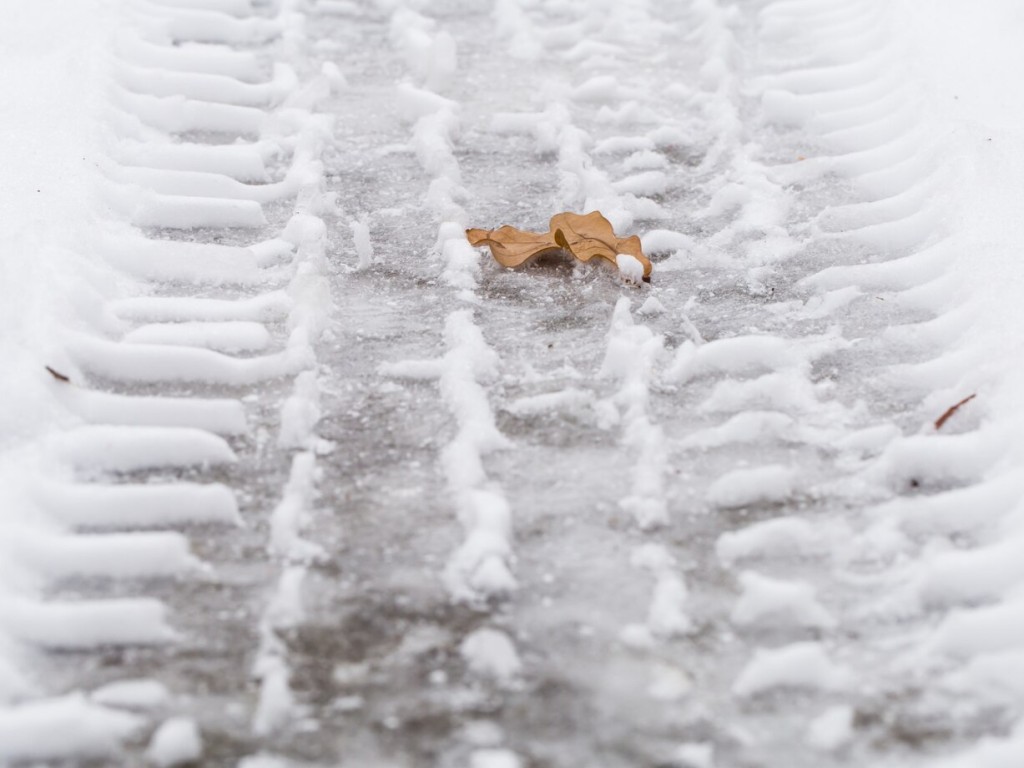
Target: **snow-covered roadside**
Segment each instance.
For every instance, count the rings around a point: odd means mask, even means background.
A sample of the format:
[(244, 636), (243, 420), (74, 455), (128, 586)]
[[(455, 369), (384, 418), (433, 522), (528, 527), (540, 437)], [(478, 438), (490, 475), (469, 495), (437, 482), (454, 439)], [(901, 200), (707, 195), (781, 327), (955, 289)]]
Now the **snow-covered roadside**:
[[(2, 163), (6, 184), (0, 206), (8, 231), (0, 270), (4, 401), (0, 414), (0, 761), (111, 754), (127, 735), (144, 733), (148, 720), (137, 711), (165, 707), (123, 696), (73, 694), (48, 700), (59, 680), (32, 681), (33, 664), (23, 661), (37, 647), (81, 650), (158, 645), (184, 636), (169, 626), (165, 599), (119, 596), (140, 587), (100, 589), (98, 599), (82, 599), (78, 589), (51, 594), (68, 579), (149, 579), (203, 572), (180, 531), (139, 532), (140, 528), (240, 521), (234, 490), (219, 482), (182, 483), (177, 470), (234, 465), (237, 447), (250, 435), (245, 405), (231, 389), (213, 400), (172, 388), (178, 381), (243, 387), (290, 374), (299, 374), (280, 411), (277, 453), (299, 448), (284, 499), (270, 515), (270, 552), (281, 565), (278, 583), (261, 616), (255, 675), (263, 685), (252, 729), (269, 732), (287, 718), (287, 663), (275, 632), (300, 620), (302, 571), (312, 548), (299, 537), (315, 493), (317, 382), (315, 349), (330, 302), (324, 276), (325, 225), (318, 215), (332, 210), (318, 157), (330, 132), (330, 121), (313, 110), (332, 87), (326, 74), (303, 72), (302, 87), (292, 66), (306, 52), (296, 3), (267, 8), (247, 1), (168, 2), (140, 4), (122, 17), (102, 4), (83, 3), (71, 13), (51, 2), (20, 9), (3, 31), (5, 78)], [(221, 244), (226, 228), (260, 229), (290, 209), (291, 219), (275, 223), (275, 237), (244, 247)], [(281, 181), (269, 182), (266, 160), (291, 159)], [(252, 357), (275, 342), (276, 321), (286, 321), (283, 349)], [(121, 680), (110, 685), (158, 687), (168, 697), (161, 682)], [(238, 298), (231, 285), (264, 290)], [(195, 285), (215, 286), (216, 290), (197, 299)], [(178, 238), (176, 230), (197, 230), (198, 236)], [(147, 478), (126, 475), (153, 469)], [(61, 739), (41, 738), (58, 729)], [(294, 206), (275, 205), (294, 196)]]
[[(99, 322), (99, 302), (131, 291), (130, 281), (107, 266), (96, 254), (94, 232), (105, 211), (96, 194), (102, 157), (110, 40), (121, 19), (110, 4), (89, 0), (69, 5), (55, 0), (42, 0), (6, 10), (0, 35), (0, 168), (3, 172), (0, 187), (0, 292), (0, 617), (0, 758), (78, 752), (102, 754), (141, 723), (137, 717), (98, 706), (80, 696), (36, 703), (13, 711), (7, 707), (45, 692), (33, 676), (30, 650), (18, 640), (52, 642), (61, 633), (74, 632), (74, 616), (58, 614), (35, 599), (47, 578), (46, 563), (68, 568), (71, 553), (54, 522), (38, 519), (28, 498), (30, 478), (59, 472), (45, 444), (58, 430), (79, 421), (59, 399), (59, 384), (44, 367), (71, 374), (73, 367), (61, 347), (60, 334), (66, 330), (82, 330)], [(125, 600), (121, 611), (107, 612), (106, 621), (130, 621), (141, 616)], [(102, 628), (91, 624), (105, 618), (81, 615), (82, 635), (102, 636)], [(135, 606), (151, 614), (155, 605)]]
[(1021, 296), (1024, 291), (1024, 221), (1019, 210), (1024, 196), (1024, 95), (1016, 84), (1024, 65), (1020, 41), (1024, 28), (1024, 9), (1014, 0), (995, 0), (981, 4), (958, 0), (903, 0), (895, 6), (897, 24), (908, 50), (911, 76), (925, 86), (931, 126), (939, 141), (939, 158), (949, 172), (944, 191), (948, 198), (947, 247), (950, 253), (945, 287), (932, 300), (956, 308), (945, 321), (924, 326), (912, 341), (936, 343), (945, 352), (920, 372), (909, 371), (911, 382), (925, 384), (931, 393), (927, 401), (936, 414), (975, 394), (944, 426), (962, 445), (951, 459), (968, 467), (965, 487), (933, 496), (906, 511), (913, 532), (931, 542), (921, 577), (923, 601), (939, 614), (936, 633), (921, 650), (921, 662), (936, 673), (937, 689), (953, 697), (968, 716), (994, 706), (1006, 712), (1009, 736), (983, 738), (972, 746), (933, 763), (951, 768), (984, 768), (1020, 764), (1024, 758), (1024, 692), (1018, 679), (1024, 644), (1021, 632), (1024, 536), (1021, 522), (1024, 500), (1021, 466), (1024, 456), (1024, 324)]
[(120, 281), (96, 255), (90, 243), (97, 217), (104, 215), (97, 198), (98, 167), (102, 161), (102, 117), (106, 107), (107, 57), (112, 29), (112, 10), (103, 3), (86, 0), (69, 8), (59, 2), (45, 0), (20, 6), (0, 27), (0, 64), (6, 74), (0, 85), (0, 160), (4, 182), (0, 187), (0, 216), (4, 257), (0, 261), (0, 285), (4, 289), (0, 310), (0, 354), (4, 363), (0, 369), (0, 447), (4, 452), (38, 438), (69, 418), (57, 401), (44, 365), (67, 370), (58, 339), (59, 326), (81, 327), (98, 295), (111, 295)]
[(912, 74), (926, 86), (934, 129), (943, 139), (941, 146), (942, 163), (951, 170), (948, 189), (952, 214), (948, 227), (954, 257), (949, 267), (957, 298), (965, 305), (958, 322), (941, 335), (949, 345), (948, 364), (935, 371), (936, 381), (966, 395), (979, 393), (971, 423), (985, 422), (985, 432), (1012, 437), (1013, 466), (1019, 464), (1024, 410), (1020, 394), (1024, 385), (1024, 312), (1019, 301), (1024, 289), (1021, 255), (1024, 248), (1024, 220), (1019, 212), (1024, 195), (1024, 93), (1014, 85), (1024, 68), (1024, 53), (1019, 44), (1024, 25), (1024, 8), (1011, 0), (993, 0), (980, 5), (962, 0), (902, 0), (896, 26), (905, 32), (913, 63)]

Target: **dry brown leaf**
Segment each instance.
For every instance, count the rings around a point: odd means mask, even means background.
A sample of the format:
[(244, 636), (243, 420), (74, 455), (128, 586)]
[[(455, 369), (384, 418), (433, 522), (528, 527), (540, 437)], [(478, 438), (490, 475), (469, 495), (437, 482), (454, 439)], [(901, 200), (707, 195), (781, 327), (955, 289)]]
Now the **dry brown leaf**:
[(495, 230), (470, 229), (465, 232), (471, 245), (476, 246), (487, 245), (495, 259), (505, 267), (517, 267), (534, 257), (547, 252), (560, 251), (561, 247), (555, 242), (551, 233), (537, 233), (519, 230), (509, 225), (505, 225)]
[(640, 238), (634, 235), (622, 239), (616, 235), (610, 222), (599, 211), (583, 215), (567, 213), (557, 214), (551, 218), (550, 228), (556, 242), (579, 259), (586, 262), (593, 258), (603, 258), (618, 266), (616, 258), (618, 254), (627, 254), (637, 259), (643, 267), (643, 276), (645, 280), (649, 279), (652, 267), (651, 262), (643, 255)]
[(498, 262), (507, 267), (517, 267), (534, 257), (553, 251), (563, 250), (585, 263), (595, 258), (604, 259), (618, 268), (617, 256), (622, 253), (636, 258), (643, 267), (643, 279), (649, 282), (652, 264), (643, 253), (640, 240), (636, 235), (621, 239), (616, 235), (610, 222), (599, 211), (583, 215), (567, 212), (557, 214), (551, 218), (547, 234), (520, 230), (506, 224), (495, 230), (470, 229), (466, 232), (469, 242), (474, 246), (487, 245)]

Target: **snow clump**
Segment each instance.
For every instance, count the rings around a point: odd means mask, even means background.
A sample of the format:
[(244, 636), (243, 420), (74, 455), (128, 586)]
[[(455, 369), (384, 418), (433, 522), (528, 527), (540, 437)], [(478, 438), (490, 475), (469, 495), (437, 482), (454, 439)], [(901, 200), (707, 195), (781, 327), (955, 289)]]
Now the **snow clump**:
[(176, 717), (163, 722), (154, 733), (146, 753), (147, 759), (160, 768), (167, 768), (198, 760), (202, 753), (202, 743), (198, 727), (192, 718)]
[(644, 274), (644, 268), (642, 263), (632, 255), (620, 253), (616, 255), (616, 263), (623, 278), (629, 282), (636, 283), (642, 282)]

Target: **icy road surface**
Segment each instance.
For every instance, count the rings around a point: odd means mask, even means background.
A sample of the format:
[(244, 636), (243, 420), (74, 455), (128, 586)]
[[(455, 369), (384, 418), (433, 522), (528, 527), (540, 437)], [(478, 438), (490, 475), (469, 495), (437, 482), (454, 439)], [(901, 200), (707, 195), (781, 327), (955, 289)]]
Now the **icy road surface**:
[[(11, 158), (13, 185), (63, 188), (49, 203), (17, 190), (2, 201), (16, 228), (4, 276), (6, 389), (21, 399), (2, 413), (0, 587), (0, 764), (74, 766), (665, 768), (995, 767), (1024, 765), (1020, 434), (1017, 230), (990, 224), (1011, 219), (1021, 105), (1003, 99), (970, 48), (1024, 23), (1010, 2), (973, 14), (960, 2), (645, 0), (376, 0), (141, 0), (120, 9), (86, 3), (60, 20), (52, 1), (20, 16), (5, 57), (27, 69), (7, 93), (3, 135), (56, 148), (42, 159)], [(651, 284), (633, 285), (613, 270), (552, 259), (508, 271), (464, 240), (465, 227), (545, 229), (553, 212), (602, 210), (621, 234), (638, 233), (655, 266)], [(993, 47), (993, 69), (1015, 70), (1011, 53)], [(61, 103), (87, 127), (57, 121)]]

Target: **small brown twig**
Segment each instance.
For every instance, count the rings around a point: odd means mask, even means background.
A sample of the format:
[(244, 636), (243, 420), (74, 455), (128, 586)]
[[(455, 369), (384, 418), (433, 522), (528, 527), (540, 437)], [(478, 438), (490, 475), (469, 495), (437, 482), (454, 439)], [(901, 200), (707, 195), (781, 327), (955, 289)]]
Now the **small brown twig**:
[(934, 426), (936, 430), (941, 429), (944, 424), (964, 405), (974, 399), (977, 396), (976, 393), (968, 396), (963, 399), (949, 408), (935, 421)]
[(57, 371), (49, 366), (45, 366), (45, 369), (57, 380), (62, 382), (69, 383), (70, 381), (69, 377)]

